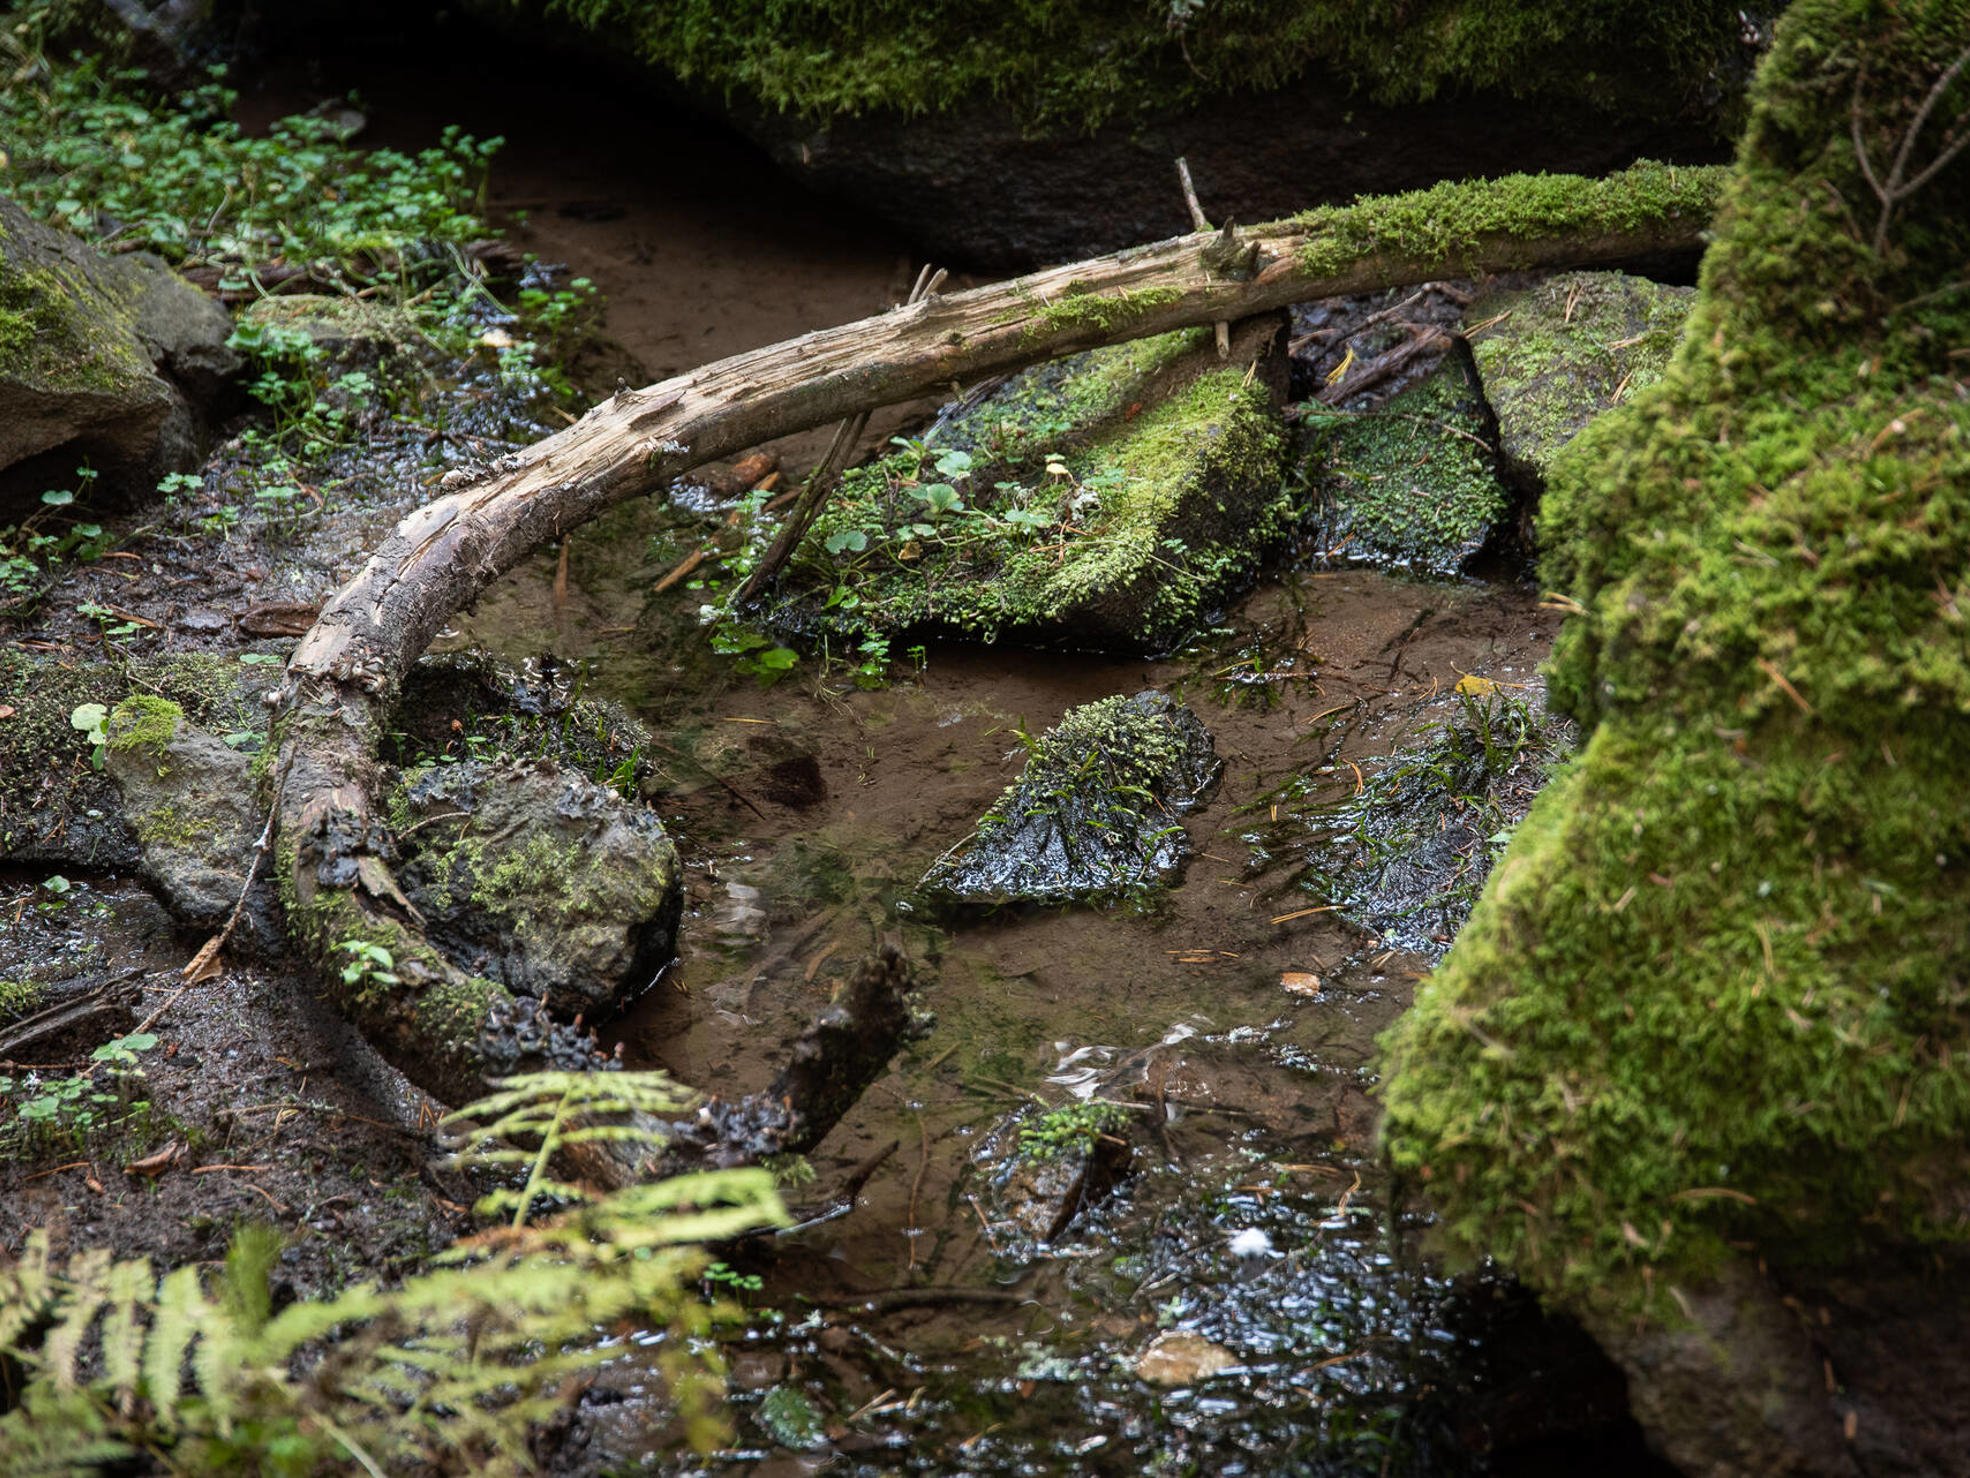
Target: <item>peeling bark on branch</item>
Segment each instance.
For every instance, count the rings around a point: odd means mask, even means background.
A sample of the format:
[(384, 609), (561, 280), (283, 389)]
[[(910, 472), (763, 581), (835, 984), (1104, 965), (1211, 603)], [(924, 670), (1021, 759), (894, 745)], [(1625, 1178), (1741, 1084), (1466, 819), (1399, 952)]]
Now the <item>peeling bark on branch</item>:
[(398, 985), (348, 981), (338, 993), (344, 1009), (385, 1056), (438, 1098), (455, 1103), (480, 1093), (488, 1076), (594, 1060), (587, 1038), (522, 1008), (503, 988), (466, 976), (429, 945), (390, 872), (395, 849), (378, 812), (378, 740), (405, 673), (448, 620), (529, 553), (626, 499), (657, 489), (691, 468), (803, 429), (1090, 347), (1248, 316), (1314, 298), (1513, 268), (1583, 266), (1696, 247), (1715, 203), (1722, 172), (1643, 165), (1603, 181), (1541, 176), (1459, 184), (1321, 210), (1237, 235), (1193, 234), (967, 291), (728, 358), (644, 389), (620, 392), (573, 425), (409, 515), (327, 605), (290, 660), (282, 693), (276, 851), (295, 942), (340, 981), (339, 943), (362, 938), (392, 949)]

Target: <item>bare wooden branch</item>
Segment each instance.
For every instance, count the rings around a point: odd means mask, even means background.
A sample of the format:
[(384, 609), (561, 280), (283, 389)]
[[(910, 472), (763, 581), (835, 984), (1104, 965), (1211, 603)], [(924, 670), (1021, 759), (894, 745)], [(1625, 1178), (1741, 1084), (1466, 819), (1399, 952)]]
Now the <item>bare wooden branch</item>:
[[(626, 499), (660, 488), (689, 469), (797, 431), (1090, 347), (1248, 316), (1313, 298), (1506, 269), (1594, 265), (1696, 245), (1714, 207), (1723, 172), (1641, 165), (1609, 179), (1525, 179), (1445, 185), (1421, 194), (1325, 208), (1223, 241), (1181, 237), (943, 297), (732, 357), (602, 403), (569, 428), (472, 476), (453, 473), (439, 498), (408, 515), (330, 601), (291, 657), (279, 696), (275, 851), (294, 942), (321, 965), (337, 1001), (383, 1055), (436, 1097), (456, 1104), (482, 1092), (486, 1080), (526, 1069), (594, 1064), (593, 1040), (488, 982), (467, 976), (430, 944), (393, 875), (394, 846), (378, 799), (384, 773), (376, 754), (404, 674), (451, 617), (528, 554)], [(337, 969), (349, 938), (392, 950), (394, 985)]]
[[(1180, 184), (1192, 222), (1194, 233), (1209, 233), (1213, 229), (1204, 213), (1186, 158), (1179, 156), (1175, 162)], [(1215, 342), (1220, 360), (1228, 360), (1230, 353), (1229, 322), (1220, 319), (1214, 325)], [(1229, 223), (1225, 229), (1230, 232)]]

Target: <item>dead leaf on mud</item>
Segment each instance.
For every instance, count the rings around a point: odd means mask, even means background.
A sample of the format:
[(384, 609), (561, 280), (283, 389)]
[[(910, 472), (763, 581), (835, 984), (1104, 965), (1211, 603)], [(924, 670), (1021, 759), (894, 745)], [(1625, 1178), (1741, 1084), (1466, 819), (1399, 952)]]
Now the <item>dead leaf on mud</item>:
[(1288, 993), (1305, 997), (1317, 997), (1322, 994), (1321, 979), (1313, 972), (1297, 971), (1286, 971), (1281, 973), (1280, 984)]
[(175, 1165), (183, 1158), (187, 1147), (175, 1138), (153, 1154), (127, 1163), (124, 1167), (125, 1174), (146, 1178), (156, 1178)]

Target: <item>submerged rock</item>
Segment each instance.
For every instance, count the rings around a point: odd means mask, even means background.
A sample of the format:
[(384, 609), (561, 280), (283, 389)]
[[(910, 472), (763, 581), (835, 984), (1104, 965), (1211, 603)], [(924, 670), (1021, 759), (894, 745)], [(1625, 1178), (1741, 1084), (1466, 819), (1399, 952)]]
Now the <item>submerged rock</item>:
[(680, 871), (675, 849), (657, 816), (612, 790), (548, 762), (472, 761), (413, 770), (392, 799), (392, 822), (407, 853), (399, 881), (427, 921), (429, 936), (472, 972), (490, 976), (565, 1013), (608, 1011), (647, 987), (673, 956), (681, 906)]
[(1293, 511), (1280, 477), (1285, 443), (1279, 411), (1286, 371), (1281, 317), (1271, 315), (1239, 325), (1229, 361), (1219, 361), (1208, 330), (1189, 330), (1100, 349), (1021, 372), (981, 399), (951, 408), (917, 443), (851, 472), (796, 554), (764, 619), (782, 629), (849, 642), (923, 632), (1141, 651), (1169, 648), (1254, 570), (1267, 544), (1287, 530)]
[(1214, 785), (1221, 767), (1208, 732), (1193, 711), (1158, 692), (1146, 691), (1130, 697), (1114, 697), (1071, 710), (1033, 748), (1019, 780), (1008, 788), (958, 851), (935, 864), (922, 881), (931, 891), (964, 903), (1059, 902), (1115, 895), (1170, 881), (1190, 855), (1190, 840), (1177, 818), (1199, 805)]
[(159, 259), (140, 252), (109, 258), (69, 235), (38, 223), (0, 196), (0, 495), (35, 497), (46, 486), (61, 485), (85, 461), (110, 478), (147, 488), (160, 474), (188, 466), (195, 450), (196, 402), (213, 394), (239, 367), (239, 357), (227, 344), (232, 322), (223, 308), (174, 276)]
[(1317, 502), (1324, 546), (1332, 557), (1398, 567), (1435, 575), (1454, 575), (1483, 547), (1512, 508), (1512, 498), (1498, 476), (1491, 420), (1467, 364), (1455, 356), (1420, 384), (1392, 398), (1383, 409), (1359, 416), (1336, 415), (1316, 424), (1307, 474)]
[(1694, 299), (1694, 289), (1666, 285), (1617, 272), (1572, 272), (1553, 275), (1531, 287), (1489, 292), (1475, 301), (1466, 316), (1469, 325), (1484, 325), (1469, 340), (1484, 390), (1497, 421), (1499, 452), (1507, 474), (1535, 494), (1544, 487), (1553, 456), (1592, 419), (1660, 379)]

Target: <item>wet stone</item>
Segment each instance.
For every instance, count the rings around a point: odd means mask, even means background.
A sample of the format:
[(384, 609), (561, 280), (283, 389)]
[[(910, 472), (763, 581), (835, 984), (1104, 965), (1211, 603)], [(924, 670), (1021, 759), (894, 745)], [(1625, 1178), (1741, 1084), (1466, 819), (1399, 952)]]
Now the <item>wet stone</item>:
[(1314, 493), (1321, 540), (1332, 558), (1408, 569), (1422, 574), (1455, 575), (1482, 549), (1511, 511), (1512, 499), (1497, 470), (1490, 418), (1469, 366), (1455, 356), (1421, 383), (1393, 398), (1380, 411), (1358, 416), (1334, 415), (1315, 425), (1306, 473)]
[(1071, 710), (1034, 745), (1023, 772), (955, 852), (932, 866), (922, 883), (933, 894), (962, 903), (1063, 902), (1118, 896), (1173, 881), (1193, 849), (1179, 818), (1203, 802), (1222, 769), (1209, 733), (1191, 710), (1159, 692), (1147, 691), (1128, 697), (1117, 696)]
[(518, 994), (539, 997), (562, 1014), (607, 1012), (646, 988), (674, 955), (681, 899), (677, 853), (657, 816), (610, 789), (549, 762), (467, 762), (414, 770), (392, 798), (391, 822), (408, 853), (399, 879), (429, 925), (428, 934), (466, 968), (499, 979)]

